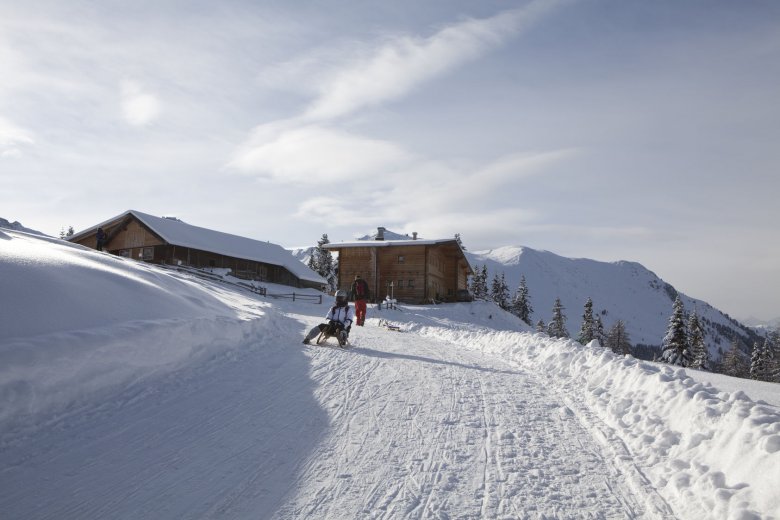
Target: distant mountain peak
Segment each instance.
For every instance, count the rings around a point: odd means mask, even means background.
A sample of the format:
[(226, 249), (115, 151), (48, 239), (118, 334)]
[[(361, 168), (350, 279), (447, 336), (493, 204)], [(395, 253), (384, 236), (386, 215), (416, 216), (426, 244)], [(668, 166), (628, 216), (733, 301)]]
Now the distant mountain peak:
[(501, 264), (509, 266), (512, 265), (518, 265), (524, 252), (527, 248), (523, 246), (504, 246), (488, 250), (476, 251), (472, 254), (489, 258)]
[(414, 233), (412, 235), (406, 234), (402, 234), (391, 231), (383, 227), (378, 227), (376, 232), (358, 237), (357, 240), (365, 241), (378, 240), (410, 240), (415, 239), (421, 240), (421, 238)]
[(754, 332), (709, 304), (683, 294), (638, 262), (624, 261), (607, 262), (584, 258), (567, 258), (548, 251), (537, 250), (524, 246), (506, 246), (491, 249), (466, 253), (472, 266), (476, 268), (486, 265), (488, 273), (488, 284), (495, 275), (503, 274), (511, 294), (518, 288), (521, 276), (525, 277), (533, 310), (531, 318), (535, 323), (541, 318), (546, 324), (550, 319), (554, 301), (559, 298), (566, 310), (568, 332), (574, 337), (580, 326), (584, 303), (590, 297), (594, 303), (594, 311), (599, 313), (607, 329), (618, 320), (624, 321), (632, 343), (658, 347), (661, 343), (672, 312), (672, 303), (678, 295), (682, 298), (687, 314), (695, 310), (706, 326), (705, 335), (713, 359), (718, 359), (736, 334), (746, 344), (752, 344)]
[(46, 236), (45, 234), (39, 231), (27, 228), (23, 226), (20, 222), (16, 221), (12, 223), (7, 220), (3, 218), (0, 218), (0, 228), (4, 228), (38, 235)]

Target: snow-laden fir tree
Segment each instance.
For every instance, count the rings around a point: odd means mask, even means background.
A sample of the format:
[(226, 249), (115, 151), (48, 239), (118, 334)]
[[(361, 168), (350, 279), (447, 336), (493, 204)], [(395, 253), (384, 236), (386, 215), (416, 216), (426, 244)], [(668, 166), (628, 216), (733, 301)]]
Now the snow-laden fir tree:
[(536, 332), (541, 333), (546, 333), (547, 331), (546, 325), (543, 319), (540, 318), (537, 323), (536, 326)]
[(577, 339), (577, 341), (583, 345), (586, 345), (595, 338), (595, 325), (593, 313), (593, 303), (591, 298), (589, 297), (585, 303), (584, 307), (583, 320)]
[(496, 273), (492, 281), (491, 290), (491, 299), (500, 307), (505, 310), (509, 308), (509, 290), (505, 280), (505, 276), (502, 272), (500, 276)]
[(764, 341), (764, 355), (766, 366), (766, 371), (767, 381), (772, 382), (780, 383), (780, 353), (777, 352), (778, 340), (777, 332), (769, 335)]
[(686, 327), (683, 304), (678, 295), (673, 305), (673, 312), (670, 318), (666, 335), (663, 339), (661, 360), (671, 364), (685, 367), (690, 366), (693, 359), (691, 354)]
[(533, 309), (530, 303), (529, 293), (526, 282), (525, 276), (521, 275), (520, 283), (511, 305), (511, 312), (518, 317), (529, 326), (531, 325), (531, 314), (533, 313)]
[(336, 288), (337, 280), (335, 272), (336, 267), (331, 252), (323, 247), (330, 242), (327, 234), (323, 234), (312, 254), (309, 260), (308, 267), (316, 272), (326, 280), (328, 285), (328, 292), (333, 292)]
[(709, 370), (710, 366), (709, 353), (704, 338), (704, 332), (695, 308), (689, 319), (688, 324), (689, 341), (691, 352), (693, 359), (690, 367), (701, 370)]
[(594, 327), (595, 339), (597, 339), (599, 343), (602, 347), (606, 345), (606, 341), (607, 337), (601, 317), (596, 314)]
[(629, 336), (626, 330), (624, 322), (622, 320), (618, 320), (610, 329), (608, 333), (605, 346), (611, 350), (616, 354), (623, 355), (630, 355), (632, 346), (631, 345)]
[(556, 298), (553, 309), (552, 317), (547, 329), (548, 334), (552, 337), (561, 338), (569, 338), (570, 336), (565, 326), (566, 317), (563, 313), (564, 308), (561, 303), (559, 298)]
[(735, 377), (745, 377), (749, 369), (739, 346), (739, 339), (735, 337), (731, 343), (730, 349), (724, 354), (720, 364), (720, 371), (724, 374)]
[(749, 372), (750, 379), (764, 381), (766, 377), (766, 368), (763, 349), (763, 345), (761, 345), (756, 341), (753, 346), (751, 353), (751, 356)]
[(487, 275), (487, 266), (483, 265), (481, 268), (477, 267), (473, 276), (472, 281), (471, 291), (475, 300), (484, 301), (488, 300)]

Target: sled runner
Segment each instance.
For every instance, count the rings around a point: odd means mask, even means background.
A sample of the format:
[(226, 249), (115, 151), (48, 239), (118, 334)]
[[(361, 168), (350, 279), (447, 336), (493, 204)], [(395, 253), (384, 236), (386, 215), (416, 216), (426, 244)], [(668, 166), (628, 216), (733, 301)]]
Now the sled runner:
[(347, 335), (341, 336), (343, 331), (332, 325), (329, 325), (321, 331), (316, 340), (316, 344), (321, 345), (325, 344), (330, 338), (335, 338), (341, 348), (346, 348), (350, 345)]
[(379, 325), (389, 330), (400, 332), (403, 332), (400, 326), (394, 324), (388, 321), (383, 319), (384, 320), (380, 320)]

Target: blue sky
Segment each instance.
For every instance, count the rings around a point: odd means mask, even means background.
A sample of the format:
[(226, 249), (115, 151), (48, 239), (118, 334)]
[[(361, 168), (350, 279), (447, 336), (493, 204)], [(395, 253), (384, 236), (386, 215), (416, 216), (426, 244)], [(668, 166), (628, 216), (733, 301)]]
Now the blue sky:
[(687, 294), (704, 299), (736, 317), (780, 317), (780, 209), (780, 3), (769, 1), (634, 1), (220, 2), (0, 2), (0, 216), (53, 235), (68, 225), (80, 230), (129, 209), (179, 217), (190, 223), (294, 247), (314, 244), (324, 232), (334, 241), (351, 239), (381, 226), (434, 239), (460, 233), (469, 250), (520, 244), (573, 257), (638, 261)]

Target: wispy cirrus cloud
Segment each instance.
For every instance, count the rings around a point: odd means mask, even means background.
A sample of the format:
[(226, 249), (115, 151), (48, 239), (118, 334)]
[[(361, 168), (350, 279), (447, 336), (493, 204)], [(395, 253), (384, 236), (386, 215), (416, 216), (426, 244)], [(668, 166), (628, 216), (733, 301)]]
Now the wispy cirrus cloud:
[(490, 18), (465, 20), (445, 27), (427, 38), (404, 36), (389, 39), (350, 62), (343, 64), (319, 85), (319, 94), (305, 112), (305, 117), (312, 119), (330, 119), (346, 115), (363, 108), (372, 106), (404, 96), (416, 87), (481, 56), (490, 50), (496, 48), (534, 22), (558, 3), (553, 1), (529, 3), (525, 8), (506, 11)]
[(0, 157), (5, 158), (15, 158), (22, 155), (22, 148), (26, 146), (30, 146), (35, 143), (32, 132), (17, 125), (4, 117), (0, 116)]
[(471, 18), (445, 26), (429, 37), (403, 35), (384, 39), (377, 45), (353, 45), (354, 51), (338, 45), (333, 52), (317, 49), (304, 56), (267, 68), (257, 81), (276, 88), (293, 88), (315, 98), (300, 114), (288, 119), (259, 125), (233, 155), (227, 166), (243, 172), (287, 182), (315, 182), (319, 180), (337, 180), (409, 170), (410, 161), (429, 162), (423, 157), (414, 157), (401, 146), (385, 140), (369, 138), (336, 128), (338, 118), (402, 97), (418, 87), (496, 48), (534, 22), (558, 3), (554, 1), (533, 1), (523, 8), (505, 11), (489, 18), (477, 19)]
[(359, 204), (345, 204), (340, 192), (315, 195), (301, 199), (295, 217), (311, 219), (325, 219), (332, 225), (348, 226), (356, 222), (380, 222), (398, 231), (409, 232), (423, 229), (446, 236), (455, 224), (463, 231), (478, 235), (486, 233), (488, 229), (498, 237), (502, 233), (517, 233), (519, 226), (528, 227), (538, 224), (541, 213), (538, 207), (530, 204), (519, 206), (501, 201), (506, 192), (517, 193), (516, 187), (533, 176), (545, 175), (571, 158), (574, 152), (566, 150), (532, 154), (519, 154), (502, 157), (482, 167), (473, 170), (466, 165), (454, 166), (435, 161), (411, 162), (389, 175), (364, 175), (361, 180), (350, 185), (349, 192), (352, 199), (359, 200)]

